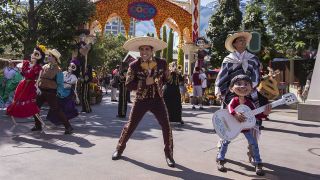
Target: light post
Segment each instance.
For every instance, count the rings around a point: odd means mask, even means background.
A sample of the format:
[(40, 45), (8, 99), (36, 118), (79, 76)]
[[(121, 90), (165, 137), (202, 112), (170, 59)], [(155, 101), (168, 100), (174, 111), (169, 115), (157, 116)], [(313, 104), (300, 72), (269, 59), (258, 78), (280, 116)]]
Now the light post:
[(288, 56), (289, 54), (290, 69), (289, 84), (289, 86), (293, 84), (294, 78), (294, 59), (293, 61), (294, 55), (294, 50), (292, 49), (288, 49), (286, 52)]

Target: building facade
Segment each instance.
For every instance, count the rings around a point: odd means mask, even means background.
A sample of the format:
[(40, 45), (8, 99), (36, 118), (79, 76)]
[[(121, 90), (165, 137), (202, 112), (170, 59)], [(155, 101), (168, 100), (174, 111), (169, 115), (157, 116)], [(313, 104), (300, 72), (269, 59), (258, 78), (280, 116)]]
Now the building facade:
[[(112, 18), (106, 25), (105, 29), (105, 33), (110, 33), (114, 35), (118, 35), (119, 33), (123, 35), (125, 35), (125, 29), (120, 17), (114, 17), (116, 18)], [(136, 21), (132, 18), (131, 17), (130, 30), (128, 34), (130, 36), (135, 36), (136, 30)]]

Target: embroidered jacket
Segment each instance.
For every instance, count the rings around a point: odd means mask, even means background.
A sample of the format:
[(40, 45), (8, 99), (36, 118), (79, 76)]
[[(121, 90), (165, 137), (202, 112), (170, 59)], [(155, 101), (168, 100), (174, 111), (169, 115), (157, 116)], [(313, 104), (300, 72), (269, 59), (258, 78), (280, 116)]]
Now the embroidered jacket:
[[(128, 89), (132, 91), (136, 91), (136, 99), (140, 100), (150, 98), (163, 97), (163, 93), (162, 88), (166, 81), (167, 81), (168, 73), (168, 69), (166, 61), (161, 59), (155, 58), (153, 62), (153, 67), (149, 70), (145, 68), (145, 63), (143, 63), (141, 59), (132, 62), (129, 66), (129, 68), (127, 74), (126, 85)], [(154, 84), (152, 85), (146, 85), (146, 80), (149, 73), (150, 73), (154, 80)]]

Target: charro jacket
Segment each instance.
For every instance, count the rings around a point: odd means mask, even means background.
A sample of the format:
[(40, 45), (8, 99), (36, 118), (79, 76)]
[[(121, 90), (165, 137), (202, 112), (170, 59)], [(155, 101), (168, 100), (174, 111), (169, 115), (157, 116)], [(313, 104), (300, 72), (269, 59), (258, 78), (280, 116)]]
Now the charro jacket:
[[(152, 62), (157, 64), (149, 71), (145, 68), (144, 69), (144, 64), (141, 59), (132, 62), (129, 66), (129, 68), (127, 74), (126, 85), (128, 89), (132, 91), (136, 91), (136, 99), (139, 100), (150, 98), (163, 97), (162, 87), (167, 80), (168, 74), (168, 69), (166, 61), (158, 58), (155, 58)], [(146, 85), (146, 80), (149, 73), (152, 74), (149, 76), (153, 77), (155, 83), (152, 85)]]

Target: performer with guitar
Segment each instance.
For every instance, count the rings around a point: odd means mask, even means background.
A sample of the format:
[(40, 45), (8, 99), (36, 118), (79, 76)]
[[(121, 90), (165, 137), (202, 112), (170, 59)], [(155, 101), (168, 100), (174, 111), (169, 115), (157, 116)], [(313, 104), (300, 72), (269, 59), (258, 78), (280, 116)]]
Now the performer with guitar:
[[(249, 76), (245, 75), (238, 75), (231, 80), (229, 88), (231, 92), (235, 94), (235, 97), (232, 98), (228, 106), (229, 113), (233, 115), (240, 123), (245, 122), (247, 118), (246, 118), (245, 114), (234, 110), (239, 105), (243, 104), (247, 105), (251, 109), (255, 109), (254, 105), (250, 99), (246, 97), (251, 93), (253, 89), (253, 85), (251, 80)], [(253, 162), (252, 162), (255, 166), (257, 175), (262, 176), (264, 175), (262, 161), (260, 157), (258, 144), (256, 139), (254, 138), (253, 133), (250, 129), (246, 129), (241, 132), (245, 135), (251, 148), (252, 148)], [(226, 168), (224, 167), (225, 161), (225, 155), (227, 151), (228, 145), (231, 142), (227, 140), (221, 140), (221, 147), (218, 152), (217, 157), (217, 167), (219, 171), (225, 172)], [(267, 115), (271, 112), (271, 106), (270, 104), (265, 107), (264, 112), (255, 116), (258, 120)]]

